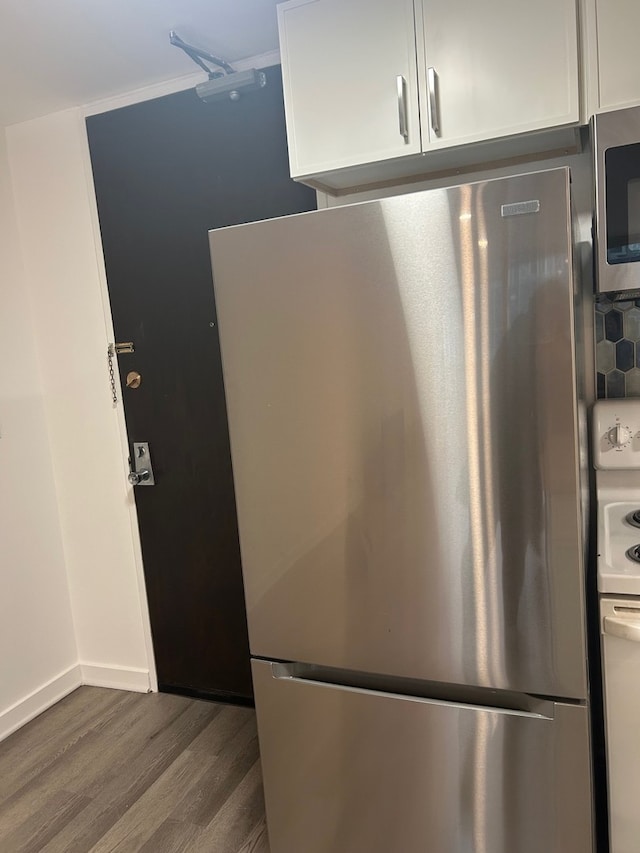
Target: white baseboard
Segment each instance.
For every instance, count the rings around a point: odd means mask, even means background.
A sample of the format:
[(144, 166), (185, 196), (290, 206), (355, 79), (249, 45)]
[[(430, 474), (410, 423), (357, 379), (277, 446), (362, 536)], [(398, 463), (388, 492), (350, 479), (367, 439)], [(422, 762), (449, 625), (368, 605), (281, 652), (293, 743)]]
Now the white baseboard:
[(112, 667), (94, 664), (81, 663), (73, 666), (58, 675), (24, 698), (0, 713), (0, 742), (80, 686), (87, 685), (146, 693), (151, 691), (149, 670), (124, 667)]
[(147, 693), (151, 691), (149, 670), (126, 667), (112, 667), (99, 664), (81, 663), (79, 667), (81, 672), (82, 684), (93, 686)]
[(0, 740), (4, 739), (77, 688), (82, 684), (81, 668), (78, 664), (61, 673), (23, 699), (8, 708), (0, 713)]

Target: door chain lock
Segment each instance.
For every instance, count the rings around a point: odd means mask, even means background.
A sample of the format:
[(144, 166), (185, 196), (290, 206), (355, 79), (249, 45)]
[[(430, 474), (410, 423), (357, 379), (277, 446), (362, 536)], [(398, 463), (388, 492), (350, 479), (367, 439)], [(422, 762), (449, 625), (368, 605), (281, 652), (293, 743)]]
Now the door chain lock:
[(148, 444), (147, 442), (134, 442), (133, 447), (133, 459), (129, 460), (131, 470), (128, 479), (131, 484), (135, 486), (146, 486), (155, 485), (155, 481)]
[(109, 344), (107, 354), (109, 377), (110, 387), (113, 405), (117, 405), (117, 394), (113, 360), (115, 356), (115, 349), (113, 344)]
[[(115, 356), (125, 353), (131, 353), (135, 352), (135, 347), (133, 342), (126, 342), (122, 343), (109, 343), (107, 350), (107, 354), (109, 377), (110, 387), (113, 405), (117, 405), (117, 396), (116, 383), (114, 369), (114, 360)], [(138, 387), (139, 384), (133, 387)]]

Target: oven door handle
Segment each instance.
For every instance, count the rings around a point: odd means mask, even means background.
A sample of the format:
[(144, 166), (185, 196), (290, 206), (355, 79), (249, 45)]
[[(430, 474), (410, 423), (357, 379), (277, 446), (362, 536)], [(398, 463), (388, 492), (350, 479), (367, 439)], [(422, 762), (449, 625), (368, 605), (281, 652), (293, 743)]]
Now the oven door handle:
[(640, 620), (635, 620), (610, 616), (605, 616), (603, 621), (604, 631), (606, 633), (619, 638), (640, 643)]

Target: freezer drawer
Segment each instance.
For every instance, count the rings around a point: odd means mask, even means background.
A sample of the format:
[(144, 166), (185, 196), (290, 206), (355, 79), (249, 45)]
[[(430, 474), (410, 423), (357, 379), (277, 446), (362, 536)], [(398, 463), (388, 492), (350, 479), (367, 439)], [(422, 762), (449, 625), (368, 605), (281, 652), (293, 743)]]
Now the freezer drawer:
[(253, 660), (253, 673), (271, 853), (427, 853), (587, 853), (592, 850), (591, 803), (587, 709), (583, 707), (548, 702), (549, 716), (426, 700), (277, 676), (280, 666)]
[(640, 816), (638, 808), (638, 797), (640, 789), (640, 739), (638, 735), (638, 722), (640, 718), (640, 599), (601, 599), (601, 615), (606, 726), (611, 853), (637, 853), (640, 847)]

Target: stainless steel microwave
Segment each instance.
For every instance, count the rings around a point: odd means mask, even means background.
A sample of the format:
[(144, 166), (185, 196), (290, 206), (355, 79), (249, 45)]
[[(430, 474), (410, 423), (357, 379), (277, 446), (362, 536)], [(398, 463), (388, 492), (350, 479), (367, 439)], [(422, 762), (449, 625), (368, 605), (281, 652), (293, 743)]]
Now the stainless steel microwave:
[(600, 292), (640, 291), (640, 106), (596, 115), (592, 120), (592, 141), (595, 160), (596, 210), (594, 239), (596, 258), (596, 288)]

